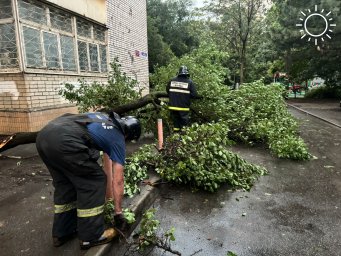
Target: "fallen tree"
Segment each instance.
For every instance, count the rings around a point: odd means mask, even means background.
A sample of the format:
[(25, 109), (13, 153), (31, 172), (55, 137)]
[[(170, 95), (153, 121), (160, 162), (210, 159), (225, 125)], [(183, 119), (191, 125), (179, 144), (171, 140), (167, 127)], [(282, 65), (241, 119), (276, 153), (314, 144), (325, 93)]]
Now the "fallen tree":
[[(106, 112), (113, 111), (119, 114), (119, 115), (123, 115), (132, 111), (140, 109), (147, 105), (152, 104), (155, 109), (160, 108), (160, 98), (166, 98), (168, 97), (166, 92), (153, 92), (146, 95), (133, 101), (133, 102), (117, 106), (111, 109), (107, 108), (101, 108), (97, 111)], [(0, 153), (16, 146), (24, 144), (35, 143), (38, 132), (20, 132), (22, 133), (17, 133), (5, 136), (0, 141)]]

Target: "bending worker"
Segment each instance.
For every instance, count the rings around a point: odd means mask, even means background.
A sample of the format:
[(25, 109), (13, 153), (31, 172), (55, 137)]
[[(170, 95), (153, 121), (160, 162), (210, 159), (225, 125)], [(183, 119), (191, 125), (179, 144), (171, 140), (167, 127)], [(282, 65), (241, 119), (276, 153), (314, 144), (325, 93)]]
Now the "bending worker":
[(169, 105), (168, 107), (171, 113), (171, 117), (173, 121), (174, 129), (175, 133), (179, 131), (185, 126), (189, 124), (189, 117), (190, 110), (191, 98), (201, 98), (197, 94), (196, 90), (195, 85), (191, 79), (189, 78), (190, 76), (187, 66), (181, 66), (178, 73), (176, 77), (170, 80), (166, 88), (169, 98)]
[(122, 201), (124, 190), (125, 140), (137, 140), (141, 133), (140, 121), (133, 117), (120, 118), (114, 113), (109, 115), (102, 113), (89, 113), (85, 114), (66, 114), (48, 123), (39, 133), (36, 140), (37, 148), (40, 156), (47, 167), (53, 179), (53, 184), (55, 188), (54, 196), (55, 210), (52, 233), (54, 246), (60, 246), (78, 234), (81, 249), (87, 249), (93, 246), (109, 242), (117, 235), (114, 228), (105, 229), (103, 212), (104, 208), (107, 181), (106, 174), (97, 162), (100, 155), (99, 151), (105, 152), (111, 160), (113, 172), (113, 195), (115, 203), (115, 227), (121, 229), (126, 223), (122, 213)]

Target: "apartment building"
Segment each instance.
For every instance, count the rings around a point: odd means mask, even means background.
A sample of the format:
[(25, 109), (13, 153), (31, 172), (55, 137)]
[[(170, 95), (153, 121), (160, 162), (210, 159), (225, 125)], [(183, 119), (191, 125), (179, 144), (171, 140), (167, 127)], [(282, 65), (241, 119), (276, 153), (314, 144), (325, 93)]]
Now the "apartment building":
[(51, 0), (47, 1), (37, 0), (0, 0), (0, 134), (10, 134), (18, 132), (39, 131), (49, 120), (68, 112), (77, 112), (77, 108), (62, 98), (57, 92), (67, 83), (73, 83), (77, 84), (79, 80), (106, 82), (111, 62), (117, 56), (122, 66), (123, 71), (139, 82), (139, 86), (145, 88), (145, 93), (148, 93), (148, 68), (146, 0)]

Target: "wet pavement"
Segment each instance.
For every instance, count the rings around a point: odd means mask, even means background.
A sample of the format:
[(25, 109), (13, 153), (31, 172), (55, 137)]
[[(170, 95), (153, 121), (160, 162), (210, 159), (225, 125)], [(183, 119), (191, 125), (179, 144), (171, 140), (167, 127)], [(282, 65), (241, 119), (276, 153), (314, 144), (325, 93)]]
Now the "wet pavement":
[[(261, 146), (252, 148), (244, 146), (238, 146), (231, 148), (249, 161), (266, 167), (271, 173), (259, 179), (250, 192), (238, 191), (232, 193), (226, 185), (216, 193), (197, 192), (193, 193), (188, 187), (169, 185), (161, 187), (162, 196), (154, 202), (154, 207), (158, 209), (156, 216), (161, 222), (162, 229), (166, 230), (174, 225), (176, 240), (173, 244), (173, 249), (180, 251), (184, 256), (225, 256), (229, 250), (240, 256), (341, 256), (341, 129), (291, 108), (290, 110), (301, 122), (301, 135), (309, 145), (310, 151), (317, 159), (304, 162), (277, 159), (270, 154), (268, 150)], [(6, 154), (14, 156), (22, 154), (22, 158), (0, 158), (0, 256), (25, 255), (83, 255), (85, 252), (80, 251), (77, 239), (59, 248), (54, 248), (51, 244), (51, 230), (53, 205), (52, 201), (53, 189), (50, 176), (34, 150), (34, 144), (19, 146)], [(319, 111), (320, 115), (326, 118), (332, 118), (341, 125), (340, 112), (328, 110), (327, 105), (303, 105), (305, 103), (294, 102), (311, 111)], [(150, 256), (171, 255), (154, 249)], [(123, 255), (124, 250), (116, 249), (108, 255)], [(136, 150), (141, 144), (136, 144), (129, 147), (131, 151)]]
[[(0, 157), (0, 256), (16, 256), (20, 255), (45, 256), (65, 256), (84, 255), (87, 251), (81, 251), (79, 247), (78, 238), (58, 248), (52, 246), (51, 234), (53, 217), (53, 189), (51, 177), (38, 155), (36, 149), (35, 144), (28, 144), (13, 148), (2, 153), (2, 154), (10, 157)], [(127, 145), (127, 155), (138, 149), (142, 144), (154, 142), (151, 138), (146, 138), (138, 143)], [(132, 200), (126, 198), (123, 203), (126, 208)]]
[[(235, 146), (232, 150), (251, 162), (264, 166), (269, 170), (270, 174), (259, 179), (250, 192), (237, 191), (232, 193), (226, 186), (220, 189), (217, 193), (193, 192), (187, 187), (168, 186), (163, 188), (162, 197), (155, 202), (154, 206), (158, 211), (155, 218), (160, 219), (163, 231), (175, 226), (176, 240), (173, 244), (172, 249), (180, 251), (182, 255), (211, 256), (225, 256), (229, 250), (239, 256), (341, 256), (341, 129), (291, 108), (291, 112), (301, 121), (301, 135), (305, 140), (316, 159), (309, 161), (297, 161), (278, 159), (272, 156), (267, 149), (260, 147)], [(171, 254), (155, 249), (150, 255), (155, 256)]]

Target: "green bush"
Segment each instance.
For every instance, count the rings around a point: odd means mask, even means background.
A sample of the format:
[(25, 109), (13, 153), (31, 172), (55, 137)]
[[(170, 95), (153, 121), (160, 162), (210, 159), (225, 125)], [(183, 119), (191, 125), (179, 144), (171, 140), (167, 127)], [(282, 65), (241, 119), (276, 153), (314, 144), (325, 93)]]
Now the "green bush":
[(340, 99), (341, 97), (341, 88), (337, 87), (323, 86), (315, 88), (314, 88), (306, 92), (305, 97), (306, 98), (324, 99), (325, 98)]
[(80, 85), (76, 86), (73, 84), (65, 84), (65, 88), (62, 88), (59, 92), (63, 97), (73, 103), (76, 103), (80, 112), (96, 111), (104, 107), (108, 109), (112, 109), (116, 107), (133, 101), (141, 97), (141, 91), (137, 90), (138, 84), (136, 80), (132, 79), (120, 70), (120, 65), (117, 59), (111, 64), (111, 71), (110, 71), (107, 83), (102, 83), (96, 82), (89, 83), (84, 80), (79, 81)]

